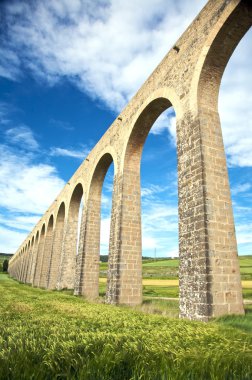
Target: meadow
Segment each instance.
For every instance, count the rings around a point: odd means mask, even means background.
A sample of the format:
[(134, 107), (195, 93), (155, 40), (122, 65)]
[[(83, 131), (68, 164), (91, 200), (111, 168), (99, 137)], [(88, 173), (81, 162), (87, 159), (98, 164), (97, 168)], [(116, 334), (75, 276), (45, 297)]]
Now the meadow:
[(248, 380), (252, 378), (252, 308), (248, 308), (246, 317), (228, 317), (207, 323), (193, 322), (151, 314), (129, 308), (86, 302), (82, 297), (75, 297), (69, 292), (48, 291), (21, 284), (4, 274), (0, 274), (1, 305), (0, 310), (1, 325), (0, 340), (0, 379), (82, 379), (86, 380), (107, 379), (123, 380), (132, 379), (156, 380), (163, 379), (171, 380), (186, 379), (209, 379)]

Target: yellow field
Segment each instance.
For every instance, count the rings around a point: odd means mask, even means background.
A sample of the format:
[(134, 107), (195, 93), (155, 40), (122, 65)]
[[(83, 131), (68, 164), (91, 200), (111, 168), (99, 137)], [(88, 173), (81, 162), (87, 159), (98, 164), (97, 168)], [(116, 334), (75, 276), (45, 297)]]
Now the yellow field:
[(244, 288), (248, 288), (246, 289), (252, 288), (252, 281), (250, 280), (246, 280), (248, 281), (242, 281), (242, 287)]
[[(163, 279), (143, 279), (142, 283), (144, 284), (142, 285), (159, 286), (177, 286), (179, 285), (179, 281), (177, 279), (171, 280), (167, 279), (161, 280)], [(247, 289), (252, 288), (252, 281), (246, 280), (248, 281), (242, 281), (242, 287)], [(101, 283), (106, 283), (108, 279), (104, 278), (100, 278), (99, 281)]]

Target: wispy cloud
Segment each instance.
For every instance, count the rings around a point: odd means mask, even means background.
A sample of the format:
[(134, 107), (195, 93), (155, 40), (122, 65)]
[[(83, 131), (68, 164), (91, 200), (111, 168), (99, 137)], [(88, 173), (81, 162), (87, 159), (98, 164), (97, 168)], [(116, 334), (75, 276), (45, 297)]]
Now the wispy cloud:
[(27, 150), (37, 150), (39, 146), (37, 142), (34, 137), (32, 130), (29, 127), (21, 125), (23, 126), (14, 127), (9, 129), (5, 132), (5, 136), (8, 144), (18, 145), (20, 147)]
[(64, 148), (56, 147), (52, 147), (50, 150), (50, 155), (52, 156), (56, 156), (67, 157), (76, 158), (82, 160), (87, 156), (91, 149), (86, 147), (82, 147), (84, 148), (78, 150), (74, 149)]
[(173, 107), (172, 107), (167, 110), (167, 111), (163, 112), (155, 122), (152, 127), (150, 131), (151, 134), (157, 135), (161, 134), (165, 131), (167, 131), (172, 141), (174, 146), (176, 146), (176, 116)]
[(20, 232), (11, 230), (7, 228), (1, 226), (0, 245), (0, 251), (4, 253), (15, 253), (19, 245), (21, 245), (22, 241), (26, 238), (27, 234), (26, 232)]
[(73, 126), (69, 123), (61, 120), (51, 119), (50, 119), (49, 123), (53, 126), (58, 128), (61, 129), (68, 131), (72, 131), (74, 130), (74, 126)]
[(149, 199), (153, 197), (154, 195), (156, 198), (156, 195), (161, 193), (167, 190), (168, 186), (163, 186), (159, 185), (149, 184), (149, 186), (147, 187), (142, 187), (141, 190), (141, 194), (142, 198), (148, 197), (147, 198)]
[(249, 183), (245, 183), (241, 184), (238, 184), (231, 188), (232, 195), (237, 195), (241, 193), (245, 193), (249, 191), (250, 189), (251, 191), (252, 185)]
[(10, 105), (4, 102), (1, 102), (0, 100), (0, 127), (7, 125), (10, 121), (9, 116), (9, 111)]
[(0, 178), (1, 176), (0, 191), (1, 195), (0, 200), (0, 207), (4, 207), (10, 211), (14, 211), (36, 213), (43, 214), (65, 183), (59, 177), (55, 167), (45, 164), (37, 164), (32, 161), (29, 156), (23, 156), (17, 152), (15, 153), (11, 151), (5, 146), (0, 146), (1, 161), (0, 162)]
[(23, 231), (30, 232), (31, 230), (38, 221), (38, 219), (40, 215), (32, 215), (28, 213), (21, 214), (17, 214), (13, 213), (7, 219), (5, 215), (4, 214), (0, 215), (0, 224), (15, 230)]
[(17, 54), (11, 47), (10, 45), (9, 47), (7, 41), (5, 46), (0, 47), (0, 76), (8, 79), (15, 80), (19, 78), (21, 74), (20, 65), (21, 63), (19, 58)]

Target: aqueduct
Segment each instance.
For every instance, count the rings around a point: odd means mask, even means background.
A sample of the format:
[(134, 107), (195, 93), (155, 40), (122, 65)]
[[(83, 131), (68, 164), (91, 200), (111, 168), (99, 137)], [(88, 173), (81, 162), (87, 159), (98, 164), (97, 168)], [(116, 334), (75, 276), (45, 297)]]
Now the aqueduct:
[[(68, 288), (93, 300), (98, 296), (100, 240), (100, 221), (101, 193), (103, 181), (110, 164), (114, 163), (114, 177), (109, 252), (109, 265), (106, 298), (106, 303), (134, 305), (142, 303), (142, 279), (140, 167), (142, 148), (152, 125), (162, 112), (173, 105), (176, 113), (178, 172), (180, 283), (180, 317), (206, 321), (211, 317), (229, 313), (244, 314), (235, 231), (227, 168), (217, 104), (221, 78), (228, 61), (236, 46), (252, 24), (252, 4), (250, 0), (210, 0), (117, 118), (78, 169), (11, 259), (8, 271), (12, 277), (35, 286), (53, 289)], [(78, 251), (76, 253), (79, 205), (82, 197), (84, 202)]]

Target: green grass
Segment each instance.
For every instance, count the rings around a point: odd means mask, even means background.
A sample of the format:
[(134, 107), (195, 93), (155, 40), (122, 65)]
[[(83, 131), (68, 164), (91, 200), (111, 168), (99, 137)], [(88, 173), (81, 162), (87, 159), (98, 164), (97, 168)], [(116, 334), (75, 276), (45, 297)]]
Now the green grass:
[(160, 286), (144, 285), (143, 288), (143, 294), (144, 296), (159, 297), (178, 298), (179, 294), (179, 290), (178, 286)]
[(250, 334), (252, 334), (252, 305), (247, 305), (246, 308), (246, 315), (245, 317), (241, 316), (235, 316), (231, 315), (221, 317), (215, 320), (223, 324), (227, 326), (231, 326), (244, 331)]
[(148, 260), (146, 263), (143, 259), (143, 266), (144, 268), (149, 267), (173, 267), (178, 268), (179, 264), (179, 259), (174, 259), (158, 260), (154, 260), (154, 259), (151, 261)]
[(252, 256), (241, 256), (243, 257), (239, 257), (240, 267), (241, 275), (242, 279), (246, 280), (251, 280), (252, 278)]
[[(1, 324), (0, 337), (0, 379), (8, 380), (39, 379), (128, 380), (162, 380), (196, 379), (213, 380), (223, 379), (234, 380), (248, 380), (252, 378), (252, 334), (243, 332), (247, 327), (246, 317), (233, 317), (232, 321), (223, 319), (208, 324), (169, 318), (162, 315), (153, 315), (123, 307), (117, 307), (109, 305), (88, 303), (81, 298), (62, 292), (48, 291), (20, 284), (4, 275), (0, 275), (0, 290), (1, 294), (0, 315)], [(172, 307), (171, 303), (166, 304), (158, 301), (160, 308)], [(154, 310), (156, 305), (150, 305)], [(241, 326), (234, 326), (235, 322)], [(148, 308), (148, 302), (144, 303)]]
[[(179, 290), (177, 286), (156, 286), (147, 285), (143, 286), (143, 296), (146, 297), (161, 297), (178, 298), (178, 294)], [(99, 293), (100, 297), (104, 297), (106, 292), (106, 284), (104, 283), (99, 283)]]
[(248, 299), (252, 300), (252, 289), (243, 289), (243, 297), (244, 299)]

